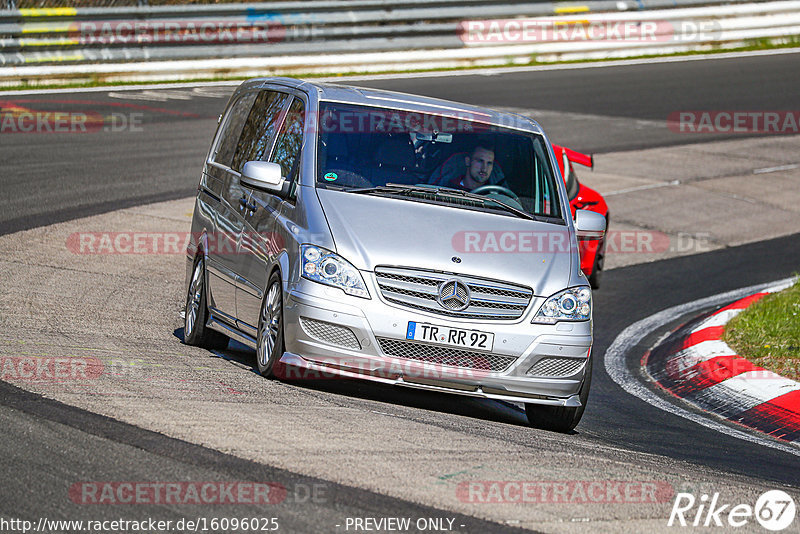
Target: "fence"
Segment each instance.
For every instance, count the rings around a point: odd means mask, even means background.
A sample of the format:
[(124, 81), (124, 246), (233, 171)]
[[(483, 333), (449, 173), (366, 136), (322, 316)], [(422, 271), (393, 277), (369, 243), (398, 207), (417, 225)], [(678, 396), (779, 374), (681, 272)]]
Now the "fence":
[[(53, 7), (0, 10), (0, 85), (23, 81), (84, 79), (109, 80), (179, 79), (190, 77), (247, 76), (256, 74), (360, 71), (526, 63), (545, 60), (653, 54), (731, 46), (757, 39), (791, 39), (800, 34), (800, 0), (753, 3), (737, 2), (708, 6), (713, 0), (596, 0), (574, 5), (564, 3), (472, 0), (329, 0), (173, 5), (118, 6), (122, 0), (103, 0), (108, 7)], [(590, 38), (587, 32), (599, 28), (612, 32), (610, 23), (631, 31), (622, 37)], [(521, 31), (530, 20), (534, 33)]]

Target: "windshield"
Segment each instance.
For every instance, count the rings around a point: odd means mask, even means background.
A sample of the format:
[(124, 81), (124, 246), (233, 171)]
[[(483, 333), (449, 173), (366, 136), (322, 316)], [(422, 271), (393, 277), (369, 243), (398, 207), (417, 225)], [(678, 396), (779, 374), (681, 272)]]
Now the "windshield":
[[(542, 136), (462, 119), (404, 111), (336, 103), (323, 103), (319, 116), (317, 187), (357, 191), (438, 203), (473, 209), (483, 209), (556, 218), (562, 218), (556, 181), (551, 168)], [(426, 194), (426, 188), (441, 194)], [(460, 194), (447, 194), (449, 189), (456, 190)], [(391, 184), (406, 186), (398, 189)]]

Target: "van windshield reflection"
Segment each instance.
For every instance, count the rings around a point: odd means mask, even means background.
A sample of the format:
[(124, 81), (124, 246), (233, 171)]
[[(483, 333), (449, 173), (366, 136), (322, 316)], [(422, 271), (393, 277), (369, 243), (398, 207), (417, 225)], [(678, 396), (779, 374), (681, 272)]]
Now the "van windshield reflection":
[(498, 210), (517, 217), (563, 219), (555, 177), (549, 162), (543, 138), (539, 135), (474, 121), (467, 117), (459, 118), (339, 103), (322, 103), (319, 118), (317, 187), (338, 189), (355, 193), (386, 195), (414, 200), (429, 200), (459, 207)]

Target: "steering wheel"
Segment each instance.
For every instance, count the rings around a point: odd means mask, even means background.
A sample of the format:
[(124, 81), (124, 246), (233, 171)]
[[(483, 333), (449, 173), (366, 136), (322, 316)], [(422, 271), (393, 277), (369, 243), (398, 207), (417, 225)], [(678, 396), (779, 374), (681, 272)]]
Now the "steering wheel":
[(521, 203), (519, 197), (512, 191), (508, 188), (500, 185), (487, 184), (478, 187), (471, 191), (473, 193), (482, 195), (486, 195), (490, 193), (498, 193), (511, 198), (517, 202), (517, 203)]

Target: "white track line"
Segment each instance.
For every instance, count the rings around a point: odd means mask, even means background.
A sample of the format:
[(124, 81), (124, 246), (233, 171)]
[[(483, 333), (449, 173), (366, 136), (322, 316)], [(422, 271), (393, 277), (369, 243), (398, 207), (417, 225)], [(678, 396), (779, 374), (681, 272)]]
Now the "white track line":
[(761, 174), (777, 172), (788, 170), (792, 170), (800, 167), (800, 164), (788, 164), (784, 165), (772, 167), (756, 169), (753, 172), (753, 174)]
[(800, 446), (782, 443), (745, 432), (702, 415), (687, 410), (668, 401), (657, 395), (632, 375), (626, 364), (626, 355), (639, 341), (658, 328), (686, 314), (740, 299), (750, 294), (782, 286), (787, 287), (794, 282), (795, 278), (789, 278), (780, 281), (757, 285), (731, 291), (673, 307), (654, 314), (631, 325), (621, 332), (607, 350), (604, 357), (606, 371), (615, 382), (627, 392), (655, 407), (726, 435), (800, 456)]
[(183, 82), (152, 84), (120, 85), (110, 85), (91, 87), (52, 88), (17, 90), (6, 91), (0, 90), (0, 98), (7, 95), (57, 94), (70, 93), (88, 93), (145, 90), (182, 89), (197, 87), (206, 87), (223, 86), (238, 87), (242, 82), (242, 80), (228, 80), (224, 81), (202, 82)]

